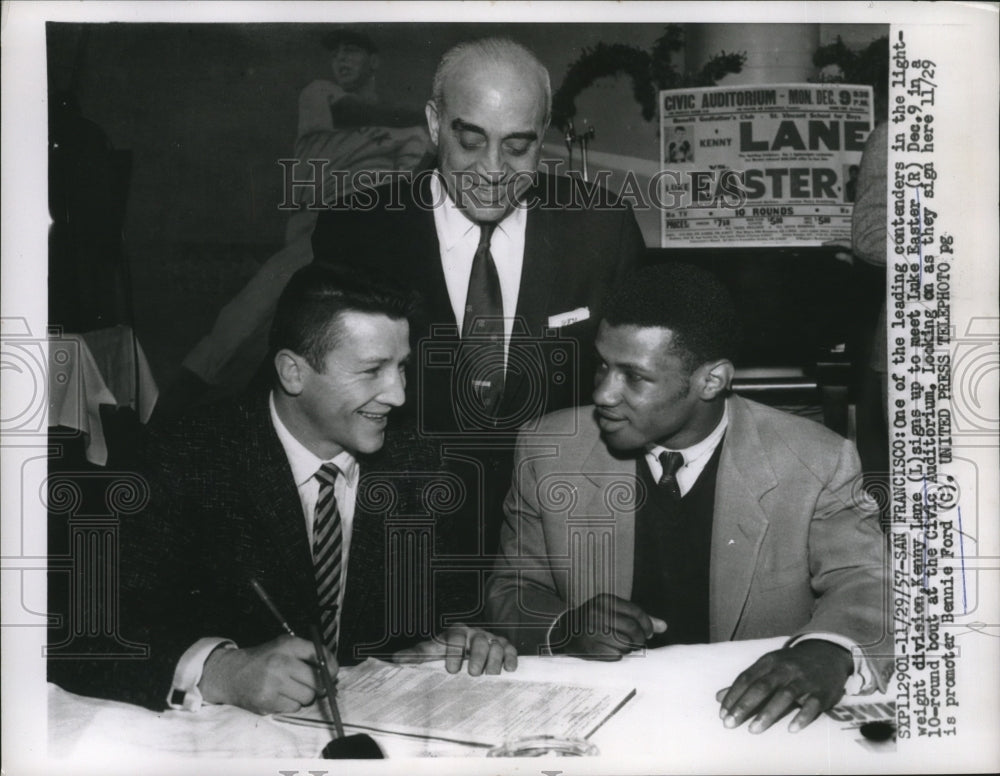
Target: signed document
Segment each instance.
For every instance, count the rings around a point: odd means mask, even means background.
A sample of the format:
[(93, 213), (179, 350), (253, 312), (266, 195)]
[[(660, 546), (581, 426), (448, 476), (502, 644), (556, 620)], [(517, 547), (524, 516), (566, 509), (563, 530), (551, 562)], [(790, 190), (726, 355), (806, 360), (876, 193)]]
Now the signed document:
[[(492, 746), (517, 737), (543, 735), (586, 738), (635, 695), (635, 689), (598, 687), (553, 682), (520, 680), (507, 675), (471, 677), (464, 673), (447, 674), (439, 663), (428, 666), (397, 665), (370, 659), (358, 666), (342, 669), (338, 674), (338, 702), (345, 726), (447, 740), (483, 746)], [(290, 715), (278, 715), (276, 719), (295, 723), (330, 724), (325, 700)]]

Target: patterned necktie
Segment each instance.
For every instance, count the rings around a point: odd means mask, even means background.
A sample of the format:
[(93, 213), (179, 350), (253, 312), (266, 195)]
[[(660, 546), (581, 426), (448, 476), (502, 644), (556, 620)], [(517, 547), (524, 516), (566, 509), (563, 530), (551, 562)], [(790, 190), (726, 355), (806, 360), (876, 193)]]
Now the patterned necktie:
[(485, 223), (480, 226), (480, 240), (474, 256), (468, 287), (462, 334), (463, 340), (471, 340), (463, 350), (465, 383), (462, 387), (468, 397), (479, 403), (473, 407), (493, 415), (504, 388), (504, 335), (502, 298), (498, 273), (490, 249), (490, 239), (497, 224)]
[(673, 500), (679, 500), (681, 496), (679, 485), (676, 478), (676, 473), (684, 464), (683, 454), (675, 451), (664, 451), (659, 454), (659, 459), (662, 466), (662, 474), (658, 482), (658, 484), (665, 493)]
[(333, 463), (326, 463), (315, 473), (319, 483), (319, 492), (314, 514), (312, 554), (320, 609), (320, 625), (324, 642), (336, 655), (338, 632), (338, 604), (341, 588), (342, 552), (342, 524), (334, 492), (334, 484), (340, 471)]

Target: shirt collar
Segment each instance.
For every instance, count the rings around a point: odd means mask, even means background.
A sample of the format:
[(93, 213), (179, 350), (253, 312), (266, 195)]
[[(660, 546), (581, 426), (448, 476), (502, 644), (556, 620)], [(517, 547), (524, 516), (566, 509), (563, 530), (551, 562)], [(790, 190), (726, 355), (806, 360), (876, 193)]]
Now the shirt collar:
[[(439, 170), (430, 179), (432, 202), (441, 203), (434, 211), (439, 230), (439, 236), (442, 241), (444, 251), (449, 251), (473, 230), (477, 230), (476, 238), (478, 242), (478, 224), (467, 217), (465, 213), (456, 205), (447, 192)], [(526, 216), (526, 208), (517, 207), (497, 224), (497, 229), (510, 238), (519, 230), (523, 232)]]
[[(728, 425), (728, 400), (724, 404), (724, 412), (718, 423), (709, 435), (700, 441), (686, 448), (676, 451), (682, 454), (685, 466), (691, 465), (703, 457), (711, 455), (714, 451), (725, 432)], [(646, 451), (651, 455), (658, 458), (662, 452), (676, 452), (661, 445), (650, 445)]]
[(356, 460), (346, 449), (329, 460), (321, 459), (305, 447), (285, 426), (277, 412), (272, 391), (269, 395), (269, 409), (272, 423), (289, 462), (297, 489), (301, 487), (314, 477), (322, 464), (330, 462), (336, 465), (349, 484), (355, 484), (358, 476), (358, 465)]

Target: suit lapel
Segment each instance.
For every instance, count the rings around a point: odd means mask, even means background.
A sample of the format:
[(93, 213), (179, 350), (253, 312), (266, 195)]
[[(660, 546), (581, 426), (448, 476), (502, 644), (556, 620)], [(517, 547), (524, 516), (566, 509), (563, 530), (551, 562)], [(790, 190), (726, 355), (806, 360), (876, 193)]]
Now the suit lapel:
[(408, 216), (409, 224), (406, 232), (387, 235), (388, 239), (402, 240), (403, 260), (410, 264), (405, 274), (422, 293), (428, 322), (432, 324), (446, 324), (458, 327), (448, 293), (441, 257), (441, 252), (434, 219), (433, 210), (423, 205), (433, 201), (430, 185), (431, 175), (423, 175), (418, 178), (416, 188), (406, 190), (411, 201), (403, 203), (404, 208), (400, 213)]
[[(352, 651), (358, 646), (375, 647), (383, 645), (380, 639), (391, 637), (393, 615), (391, 608), (388, 575), (402, 571), (389, 555), (398, 551), (393, 545), (387, 529), (387, 519), (413, 513), (417, 510), (409, 484), (415, 468), (420, 469), (414, 462), (412, 444), (408, 444), (409, 435), (390, 428), (380, 452), (358, 458), (359, 477), (349, 552), (346, 587), (341, 623), (341, 649), (348, 648), (350, 653), (341, 652), (342, 657), (356, 658)], [(390, 489), (394, 494), (387, 499), (386, 494)]]
[(385, 559), (386, 543), (383, 517), (364, 508), (366, 500), (362, 495), (364, 477), (372, 468), (367, 462), (359, 462), (359, 486), (352, 525), (345, 593), (340, 632), (340, 645), (353, 647), (363, 639), (365, 615), (384, 619), (383, 606), (386, 570), (388, 566)]
[(266, 531), (273, 537), (274, 550), (283, 560), (289, 584), (298, 590), (299, 600), (311, 602), (306, 610), (313, 613), (316, 608), (316, 592), (312, 574), (311, 552), (307, 539), (301, 503), (286, 456), (274, 430), (265, 404), (261, 411), (257, 411), (248, 416), (249, 446), (247, 458), (251, 463), (247, 476), (247, 484), (251, 499)]
[[(530, 347), (540, 338), (547, 323), (546, 312), (549, 308), (549, 299), (562, 271), (560, 264), (563, 255), (558, 249), (561, 240), (558, 231), (560, 221), (548, 210), (540, 206), (529, 209), (526, 216), (525, 246), (515, 315), (516, 320), (507, 363), (517, 363), (516, 349), (525, 345)], [(504, 393), (507, 406), (518, 407), (525, 406), (521, 396), (525, 390), (531, 390), (529, 370), (521, 369), (508, 369)], [(541, 196), (537, 189), (531, 189), (526, 195), (529, 202), (537, 194)], [(531, 363), (530, 358), (523, 363)]]
[(761, 504), (762, 497), (779, 483), (769, 464), (755, 424), (746, 403), (737, 396), (729, 398), (729, 426), (725, 435), (716, 488), (710, 566), (710, 637), (713, 642), (731, 640), (745, 606), (768, 523), (768, 518)]
[[(516, 316), (527, 323), (528, 333), (532, 336), (539, 337), (546, 322), (544, 316), (552, 289), (557, 281), (561, 270), (559, 263), (562, 255), (558, 249), (560, 241), (558, 232), (559, 220), (553, 217), (552, 212), (544, 208), (536, 207), (529, 210), (526, 215), (525, 244)], [(528, 197), (534, 196), (529, 190)]]
[[(592, 584), (597, 593), (607, 591), (626, 599), (631, 595), (634, 566), (635, 517), (636, 502), (643, 496), (638, 490), (642, 487), (636, 475), (636, 461), (634, 457), (617, 458), (611, 455), (603, 441), (597, 436), (590, 453), (583, 464), (581, 484), (578, 495), (579, 515), (607, 518), (612, 532), (610, 552), (606, 555), (598, 555), (595, 562), (584, 567), (595, 567), (595, 579)], [(604, 568), (608, 561), (614, 565), (611, 569)]]

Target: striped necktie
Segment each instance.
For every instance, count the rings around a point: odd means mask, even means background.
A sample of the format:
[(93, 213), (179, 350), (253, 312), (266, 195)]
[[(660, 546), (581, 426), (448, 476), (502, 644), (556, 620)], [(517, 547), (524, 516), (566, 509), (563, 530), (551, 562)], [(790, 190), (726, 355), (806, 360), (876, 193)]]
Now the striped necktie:
[(338, 605), (341, 589), (342, 557), (343, 542), (341, 518), (334, 493), (334, 484), (340, 472), (337, 466), (331, 463), (326, 463), (315, 473), (319, 483), (319, 492), (314, 514), (312, 554), (320, 609), (320, 625), (324, 642), (336, 655), (338, 632)]

